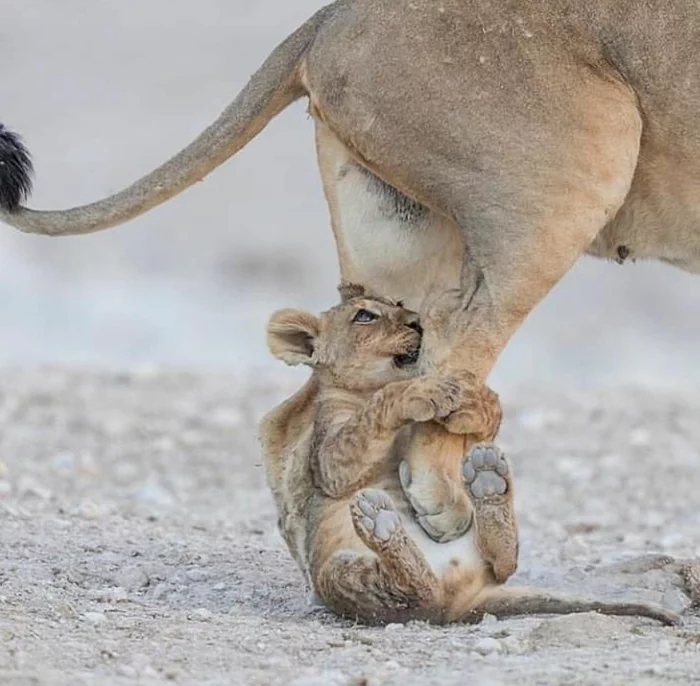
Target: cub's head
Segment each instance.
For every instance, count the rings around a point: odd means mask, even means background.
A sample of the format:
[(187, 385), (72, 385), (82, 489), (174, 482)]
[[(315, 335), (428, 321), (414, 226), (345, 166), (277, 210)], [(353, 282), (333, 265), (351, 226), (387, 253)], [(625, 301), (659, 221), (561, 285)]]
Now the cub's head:
[(273, 314), (268, 325), (268, 345), (273, 355), (290, 365), (305, 364), (329, 377), (333, 385), (350, 390), (375, 390), (390, 382), (409, 378), (416, 375), (422, 335), (422, 331), (417, 314), (388, 299), (366, 294), (361, 288), (341, 288), (342, 303), (318, 316), (303, 311), (287, 309)]

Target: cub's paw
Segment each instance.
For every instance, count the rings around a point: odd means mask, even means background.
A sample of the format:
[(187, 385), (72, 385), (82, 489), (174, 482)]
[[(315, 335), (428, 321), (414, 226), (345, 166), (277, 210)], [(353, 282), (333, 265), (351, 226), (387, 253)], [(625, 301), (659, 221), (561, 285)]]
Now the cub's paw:
[(502, 410), (498, 395), (486, 386), (469, 386), (461, 383), (462, 393), (459, 407), (444, 419), (437, 420), (451, 433), (469, 436), (478, 441), (488, 441), (493, 439), (498, 432), (502, 419)]
[(510, 467), (504, 455), (496, 446), (489, 444), (475, 445), (466, 456), (462, 465), (462, 473), (469, 493), (473, 500), (480, 500), (494, 496), (503, 496), (509, 488), (507, 478), (510, 472)]
[(517, 569), (519, 547), (517, 526), (514, 513), (511, 474), (510, 466), (500, 449), (491, 444), (481, 444), (472, 447), (463, 461), (462, 470), (465, 486), (475, 510), (476, 536), (477, 544), (484, 560), (490, 564), (496, 581), (503, 584)]
[(403, 491), (415, 512), (416, 519), (427, 535), (436, 542), (443, 543), (460, 538), (472, 527), (474, 515), (474, 509), (461, 484), (455, 484), (445, 475), (433, 470), (412, 474), (409, 464), (405, 461), (400, 464), (399, 475)]
[(460, 406), (461, 396), (461, 389), (459, 384), (456, 380), (433, 377), (422, 377), (412, 382), (404, 397), (403, 414), (406, 420), (421, 422), (431, 421), (438, 418), (446, 418)]
[(374, 489), (366, 489), (357, 494), (351, 504), (351, 512), (353, 524), (358, 535), (368, 547), (374, 550), (378, 548), (386, 548), (403, 528), (400, 518), (389, 495), (383, 491)]

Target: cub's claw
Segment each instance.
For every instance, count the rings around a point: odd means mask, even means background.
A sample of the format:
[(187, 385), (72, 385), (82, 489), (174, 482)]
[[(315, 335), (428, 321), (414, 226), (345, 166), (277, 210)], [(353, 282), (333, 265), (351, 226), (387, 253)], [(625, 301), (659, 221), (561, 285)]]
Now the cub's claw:
[(421, 377), (412, 384), (410, 394), (406, 400), (405, 407), (406, 419), (419, 422), (424, 422), (447, 417), (460, 406), (460, 387), (454, 380), (429, 377)]

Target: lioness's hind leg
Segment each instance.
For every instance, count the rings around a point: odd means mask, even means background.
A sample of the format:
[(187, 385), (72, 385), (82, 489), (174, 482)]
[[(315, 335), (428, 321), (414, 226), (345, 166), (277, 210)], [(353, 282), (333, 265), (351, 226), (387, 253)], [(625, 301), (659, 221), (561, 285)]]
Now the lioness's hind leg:
[(518, 547), (518, 534), (514, 511), (511, 468), (503, 452), (494, 444), (479, 444), (471, 448), (462, 463), (462, 472), (467, 492), (471, 499), (475, 512), (475, 517), (477, 544), (484, 558), (492, 567), (496, 581), (503, 584), (517, 569)]
[(336, 553), (321, 569), (317, 583), (319, 593), (329, 608), (338, 614), (368, 622), (404, 621), (428, 616), (437, 594), (438, 582), (422, 553), (406, 532), (389, 496), (382, 491), (368, 489), (357, 495), (351, 505), (351, 514), (356, 533), (369, 549), (367, 553), (347, 550)]

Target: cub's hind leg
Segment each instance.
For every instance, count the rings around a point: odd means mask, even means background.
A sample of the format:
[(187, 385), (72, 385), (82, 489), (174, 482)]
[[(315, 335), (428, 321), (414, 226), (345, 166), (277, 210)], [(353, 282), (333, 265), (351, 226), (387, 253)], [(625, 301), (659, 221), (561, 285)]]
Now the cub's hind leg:
[(482, 555), (492, 568), (495, 580), (499, 583), (503, 583), (516, 571), (519, 547), (517, 526), (514, 510), (511, 468), (502, 451), (494, 444), (478, 444), (471, 448), (463, 461), (462, 470), (466, 490), (474, 507), (477, 544)]
[(428, 618), (435, 604), (438, 591), (438, 581), (420, 550), (406, 532), (389, 496), (384, 491), (367, 489), (355, 496), (350, 505), (350, 512), (355, 540), (334, 541), (335, 550), (329, 550), (326, 558), (318, 568), (316, 579), (317, 592), (328, 608), (339, 615), (371, 623), (380, 623), (420, 618)]

